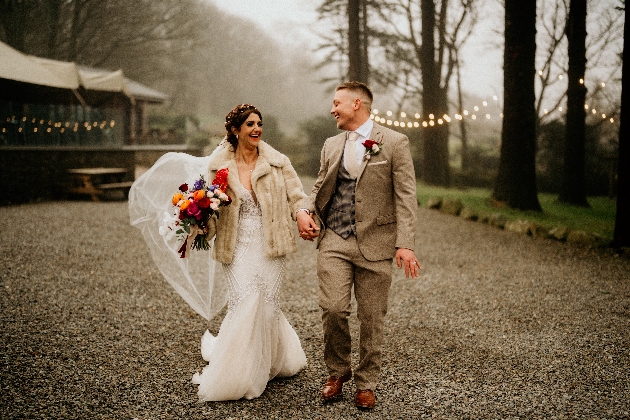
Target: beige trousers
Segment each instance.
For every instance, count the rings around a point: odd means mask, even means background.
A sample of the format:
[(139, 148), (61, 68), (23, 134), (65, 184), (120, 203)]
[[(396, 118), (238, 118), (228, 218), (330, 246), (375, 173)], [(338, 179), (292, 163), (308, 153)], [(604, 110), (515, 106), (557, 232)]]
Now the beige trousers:
[(351, 339), (348, 320), (351, 310), (351, 294), (353, 286), (357, 307), (357, 315), (360, 325), (359, 350), (359, 362), (354, 372), (354, 378), (357, 389), (375, 389), (380, 375), (384, 334), (384, 322), (387, 309), (388, 297), (392, 279), (392, 260), (367, 261), (360, 252), (354, 234), (344, 240), (331, 229), (327, 229), (319, 245), (317, 266), (319, 281), (319, 302), (322, 312), (324, 339), (324, 359), (330, 375), (341, 376), (351, 371)]

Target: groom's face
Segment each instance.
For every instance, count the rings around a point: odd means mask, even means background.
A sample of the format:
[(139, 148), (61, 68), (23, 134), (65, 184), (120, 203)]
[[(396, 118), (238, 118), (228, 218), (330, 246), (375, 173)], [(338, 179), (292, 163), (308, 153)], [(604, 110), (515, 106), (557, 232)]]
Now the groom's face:
[(341, 89), (335, 92), (332, 107), (330, 113), (335, 117), (338, 128), (344, 130), (353, 130), (359, 127), (354, 127), (357, 111), (360, 106), (360, 101), (357, 97), (356, 94), (347, 89)]

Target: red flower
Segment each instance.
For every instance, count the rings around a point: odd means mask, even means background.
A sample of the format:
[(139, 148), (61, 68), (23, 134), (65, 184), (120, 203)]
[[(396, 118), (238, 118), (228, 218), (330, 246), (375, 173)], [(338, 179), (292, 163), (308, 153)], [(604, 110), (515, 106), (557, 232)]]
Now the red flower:
[(372, 148), (374, 144), (379, 144), (376, 141), (369, 139), (363, 142), (364, 147), (371, 149)]
[(184, 183), (179, 186), (179, 190), (183, 192), (187, 192), (189, 187), (188, 186), (186, 183)]
[(212, 185), (216, 185), (221, 191), (225, 191), (227, 187), (228, 169), (224, 168), (217, 171), (215, 178), (212, 182)]
[(197, 203), (199, 207), (200, 208), (205, 209), (209, 207), (210, 205), (210, 200), (208, 197), (204, 197)]

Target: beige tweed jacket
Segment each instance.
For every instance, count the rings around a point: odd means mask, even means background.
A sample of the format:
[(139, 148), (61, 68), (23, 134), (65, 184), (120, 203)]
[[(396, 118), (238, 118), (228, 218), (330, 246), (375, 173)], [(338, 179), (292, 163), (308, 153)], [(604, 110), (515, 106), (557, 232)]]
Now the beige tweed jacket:
[[(355, 217), (357, 240), (359, 250), (367, 260), (374, 261), (394, 258), (397, 247), (414, 250), (415, 232), (417, 217), (417, 202), (415, 173), (410, 151), (408, 138), (404, 135), (375, 123), (370, 138), (374, 140), (382, 140), (381, 151), (377, 154), (364, 158), (359, 169), (355, 193)], [(326, 221), (328, 209), (335, 191), (338, 169), (343, 160), (346, 131), (326, 140), (321, 152), (321, 160), (319, 173), (309, 198), (309, 210), (315, 213), (323, 233), (319, 236), (318, 241), (326, 234), (322, 221)]]
[[(298, 209), (306, 206), (306, 198), (301, 181), (287, 157), (261, 140), (258, 147), (259, 157), (252, 173), (252, 187), (261, 209), (263, 218), (263, 233), (267, 255), (271, 257), (282, 256), (296, 251), (294, 219)], [(213, 249), (213, 259), (223, 263), (232, 263), (237, 239), (239, 212), (241, 201), (241, 189), (235, 157), (232, 147), (228, 145), (209, 162), (209, 181), (213, 180), (218, 169), (228, 168), (228, 187), (226, 192), (232, 199), (232, 204), (219, 208), (219, 218), (211, 220), (208, 238), (216, 237)]]

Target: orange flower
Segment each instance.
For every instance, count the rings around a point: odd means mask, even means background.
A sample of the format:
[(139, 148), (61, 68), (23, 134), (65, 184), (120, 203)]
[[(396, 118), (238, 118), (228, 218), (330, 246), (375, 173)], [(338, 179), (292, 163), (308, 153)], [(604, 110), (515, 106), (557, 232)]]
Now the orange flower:
[(174, 194), (172, 198), (172, 203), (173, 205), (177, 205), (178, 202), (184, 198), (182, 194), (178, 192), (179, 193)]
[(180, 206), (180, 210), (186, 210), (190, 204), (192, 202), (189, 200), (184, 200)]
[(203, 190), (196, 190), (195, 192), (194, 190), (193, 197), (195, 201), (197, 201), (202, 200), (200, 199), (204, 198), (205, 194)]

